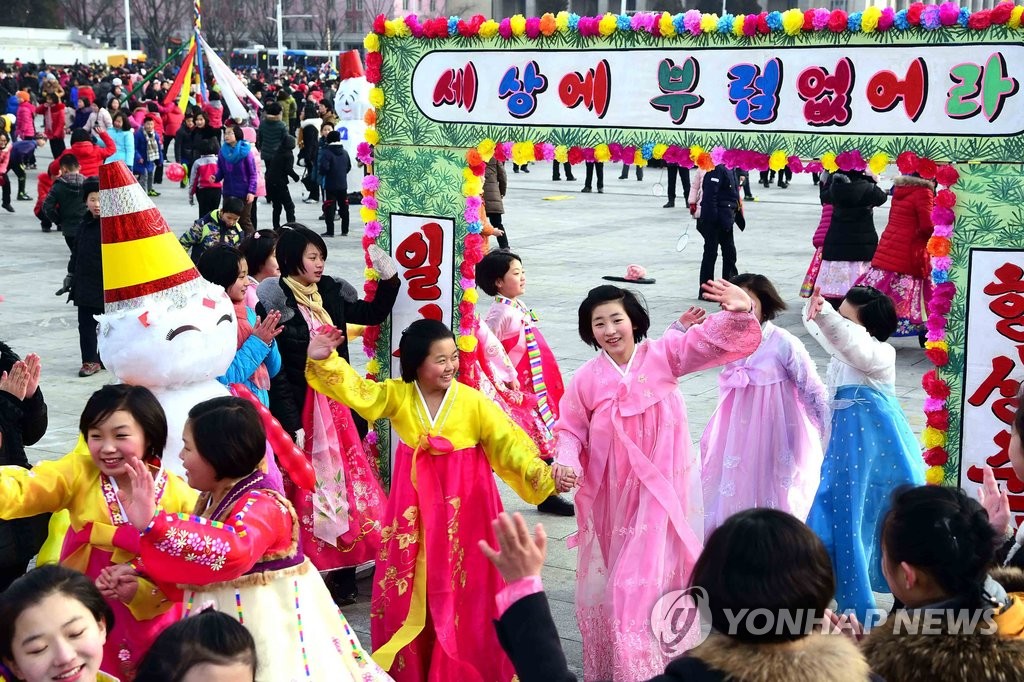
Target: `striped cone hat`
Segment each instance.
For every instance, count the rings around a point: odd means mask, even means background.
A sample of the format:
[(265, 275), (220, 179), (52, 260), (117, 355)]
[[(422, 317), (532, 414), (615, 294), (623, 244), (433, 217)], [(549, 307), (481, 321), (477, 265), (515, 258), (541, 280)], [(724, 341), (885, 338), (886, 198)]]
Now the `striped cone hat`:
[(105, 313), (118, 313), (162, 302), (175, 307), (183, 307), (191, 296), (201, 291), (204, 282), (187, 253), (170, 230), (164, 218), (124, 163), (119, 161), (100, 166), (100, 188), (102, 255)]

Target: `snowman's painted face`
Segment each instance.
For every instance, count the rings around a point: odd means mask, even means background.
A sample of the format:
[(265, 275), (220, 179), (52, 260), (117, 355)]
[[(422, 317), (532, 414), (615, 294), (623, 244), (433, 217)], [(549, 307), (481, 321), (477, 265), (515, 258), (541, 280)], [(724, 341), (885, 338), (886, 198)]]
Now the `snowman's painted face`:
[(233, 305), (223, 288), (208, 283), (181, 308), (166, 308), (154, 306), (153, 310), (140, 310), (122, 314), (100, 316), (99, 349), (106, 365), (122, 382), (154, 388), (172, 387), (214, 379), (224, 374), (236, 353), (237, 325)]

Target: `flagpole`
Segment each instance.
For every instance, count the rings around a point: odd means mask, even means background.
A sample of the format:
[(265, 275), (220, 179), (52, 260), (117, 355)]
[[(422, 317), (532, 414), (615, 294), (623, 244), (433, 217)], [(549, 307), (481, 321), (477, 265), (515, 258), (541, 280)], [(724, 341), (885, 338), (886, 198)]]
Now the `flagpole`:
[(200, 90), (204, 100), (208, 100), (202, 57), (202, 44), (200, 39), (201, 31), (201, 0), (194, 0), (194, 31), (196, 47), (196, 52), (195, 63), (198, 70)]

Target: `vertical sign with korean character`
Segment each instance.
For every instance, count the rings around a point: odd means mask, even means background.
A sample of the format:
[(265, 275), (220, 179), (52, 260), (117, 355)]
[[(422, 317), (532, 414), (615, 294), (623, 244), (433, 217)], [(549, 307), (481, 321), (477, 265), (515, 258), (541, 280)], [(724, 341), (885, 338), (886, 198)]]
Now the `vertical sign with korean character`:
[(993, 249), (972, 249), (970, 257), (966, 332), (961, 451), (961, 485), (973, 496), (982, 482), (983, 466), (987, 464), (992, 467), (1001, 486), (1009, 492), (1011, 510), (1018, 521), (1024, 517), (1024, 483), (1015, 476), (1009, 458), (1010, 431), (1024, 372), (1024, 251)]
[[(401, 214), (391, 214), (392, 255), (398, 267), (398, 274), (402, 285), (392, 312), (391, 348), (397, 351), (403, 331), (414, 321), (424, 318), (439, 320), (451, 328), (453, 323), (455, 262), (455, 221), (451, 218)], [(400, 358), (391, 356), (391, 377), (401, 378)], [(392, 433), (392, 456), (398, 441), (397, 437)]]

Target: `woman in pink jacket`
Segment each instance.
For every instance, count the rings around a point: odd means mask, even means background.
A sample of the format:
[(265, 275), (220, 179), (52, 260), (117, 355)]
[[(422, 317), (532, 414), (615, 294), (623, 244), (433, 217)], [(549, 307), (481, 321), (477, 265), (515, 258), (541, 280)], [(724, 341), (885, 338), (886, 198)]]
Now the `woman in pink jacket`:
[[(30, 100), (30, 94), (26, 91), (20, 91), (16, 94), (20, 102), (16, 115), (16, 121), (15, 130), (17, 138), (21, 140), (31, 140), (36, 136), (35, 119), (35, 109)], [(25, 167), (34, 169), (36, 167), (34, 150), (25, 160)]]

